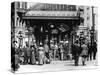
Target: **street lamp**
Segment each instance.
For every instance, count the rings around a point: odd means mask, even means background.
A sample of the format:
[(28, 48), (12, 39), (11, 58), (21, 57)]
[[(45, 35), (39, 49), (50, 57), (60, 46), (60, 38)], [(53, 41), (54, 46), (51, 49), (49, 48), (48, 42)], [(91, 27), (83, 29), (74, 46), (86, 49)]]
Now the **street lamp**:
[(82, 43), (84, 40), (84, 33), (82, 32), (80, 32), (79, 43), (80, 41), (80, 48), (82, 44)]
[(90, 34), (91, 41), (91, 45), (93, 45), (94, 39), (94, 32), (91, 28), (90, 32), (91, 36)]

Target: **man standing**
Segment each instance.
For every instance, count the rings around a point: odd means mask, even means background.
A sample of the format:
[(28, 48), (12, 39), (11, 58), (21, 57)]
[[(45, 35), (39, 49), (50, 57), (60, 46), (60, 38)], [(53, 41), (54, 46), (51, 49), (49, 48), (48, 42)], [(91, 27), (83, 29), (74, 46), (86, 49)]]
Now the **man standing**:
[(78, 41), (76, 41), (72, 46), (72, 53), (75, 63), (74, 61), (76, 67), (77, 66), (78, 66), (79, 57), (80, 51), (80, 49), (78, 45)]
[(97, 59), (96, 58), (97, 48), (97, 43), (95, 41), (93, 44), (93, 60)]
[(92, 55), (93, 49), (91, 48), (93, 48), (90, 42), (89, 42), (87, 46), (88, 48), (88, 60), (92, 60)]

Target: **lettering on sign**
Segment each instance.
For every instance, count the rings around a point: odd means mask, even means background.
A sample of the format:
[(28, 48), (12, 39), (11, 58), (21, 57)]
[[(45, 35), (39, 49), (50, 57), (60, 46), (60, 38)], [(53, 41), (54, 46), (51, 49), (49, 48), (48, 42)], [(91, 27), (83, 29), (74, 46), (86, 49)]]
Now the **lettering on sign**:
[(29, 11), (24, 15), (27, 16), (77, 16), (77, 11)]

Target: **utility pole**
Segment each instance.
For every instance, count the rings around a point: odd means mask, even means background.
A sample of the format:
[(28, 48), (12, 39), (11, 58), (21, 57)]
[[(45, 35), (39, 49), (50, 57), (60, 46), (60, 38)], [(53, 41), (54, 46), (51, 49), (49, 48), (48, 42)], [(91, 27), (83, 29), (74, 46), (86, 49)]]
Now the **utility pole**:
[(94, 11), (94, 7), (92, 5), (92, 25), (91, 32), (92, 30), (91, 35), (91, 44), (92, 46), (94, 41), (94, 37), (95, 25), (95, 16)]

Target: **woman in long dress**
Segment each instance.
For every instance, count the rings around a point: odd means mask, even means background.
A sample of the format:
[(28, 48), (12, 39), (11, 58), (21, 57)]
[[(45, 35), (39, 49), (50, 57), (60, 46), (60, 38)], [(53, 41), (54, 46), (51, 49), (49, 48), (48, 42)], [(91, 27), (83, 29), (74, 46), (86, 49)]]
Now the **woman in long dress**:
[(63, 60), (63, 48), (62, 43), (59, 48), (60, 48), (60, 60)]
[(82, 58), (82, 62), (83, 66), (86, 65), (86, 61), (87, 53), (87, 45), (84, 43), (83, 42), (82, 49), (82, 53), (81, 54)]
[(43, 49), (42, 45), (40, 45), (39, 50), (39, 65), (43, 65), (44, 63), (44, 47)]
[(54, 48), (54, 60), (58, 59), (56, 58), (57, 56), (58, 47), (57, 43), (55, 43)]
[(36, 47), (32, 46), (31, 51), (31, 63), (33, 66), (36, 62), (35, 53), (35, 48)]

